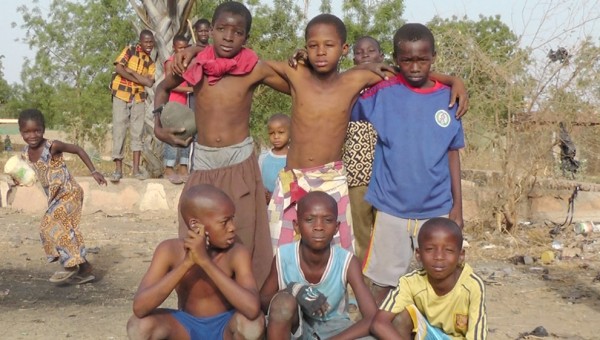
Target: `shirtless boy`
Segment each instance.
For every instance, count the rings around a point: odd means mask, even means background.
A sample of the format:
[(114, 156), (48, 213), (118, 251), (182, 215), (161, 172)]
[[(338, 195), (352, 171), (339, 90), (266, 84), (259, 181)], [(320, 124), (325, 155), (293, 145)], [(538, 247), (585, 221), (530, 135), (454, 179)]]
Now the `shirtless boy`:
[[(185, 51), (181, 60), (176, 60), (173, 66), (175, 73), (183, 73), (183, 77), (176, 74), (170, 74), (157, 87), (155, 101), (155, 133), (157, 138), (172, 145), (186, 146), (192, 139), (183, 140), (176, 134), (182, 130), (162, 127), (159, 114), (168, 96), (168, 91), (178, 86), (184, 79), (194, 86), (195, 108), (195, 121), (198, 131), (191, 167), (192, 171), (184, 188), (184, 193), (192, 186), (202, 183), (212, 184), (225, 191), (235, 204), (236, 210), (235, 222), (238, 228), (238, 235), (241, 241), (251, 252), (254, 271), (260, 285), (268, 273), (272, 252), (269, 237), (264, 189), (252, 139), (249, 130), (249, 118), (253, 93), (257, 86), (262, 83), (282, 92), (289, 93), (289, 85), (265, 63), (259, 60), (253, 51), (243, 47), (248, 37), (252, 20), (251, 14), (243, 4), (236, 2), (225, 2), (217, 7), (212, 19), (212, 44), (201, 51), (201, 47), (194, 46)], [(179, 237), (188, 234), (180, 213)], [(181, 69), (182, 61), (190, 66), (185, 71)]]
[[(264, 330), (264, 318), (261, 313), (257, 286), (251, 268), (250, 254), (246, 248), (235, 241), (236, 229), (232, 219), (236, 211), (232, 201), (224, 192), (210, 185), (196, 185), (188, 188), (182, 195), (180, 202), (181, 212), (187, 228), (186, 239), (171, 239), (161, 242), (156, 249), (150, 266), (141, 282), (133, 302), (133, 316), (128, 320), (127, 329), (129, 339), (260, 339)], [(178, 310), (158, 308), (175, 289), (178, 299)]]
[[(340, 19), (330, 14), (321, 14), (312, 19), (307, 25), (305, 35), (308, 63), (295, 68), (283, 63), (269, 63), (289, 83), (292, 99), (291, 145), (288, 153), (287, 164), (287, 171), (281, 172), (269, 208), (269, 218), (271, 237), (274, 245), (280, 245), (294, 241), (294, 232), (292, 222), (296, 217), (294, 205), (298, 198), (305, 192), (316, 190), (325, 191), (333, 197), (338, 204), (339, 231), (333, 241), (346, 249), (352, 250), (352, 234), (346, 173), (341, 161), (342, 149), (352, 106), (357, 99), (361, 90), (380, 81), (382, 77), (374, 72), (372, 67), (363, 68), (359, 66), (342, 73), (338, 72), (338, 64), (341, 57), (347, 54), (349, 48), (346, 42), (346, 27)], [(441, 81), (454, 86), (459, 93), (461, 110), (466, 102), (466, 92), (461, 81), (451, 77), (435, 75)], [(456, 96), (449, 103), (453, 107)]]

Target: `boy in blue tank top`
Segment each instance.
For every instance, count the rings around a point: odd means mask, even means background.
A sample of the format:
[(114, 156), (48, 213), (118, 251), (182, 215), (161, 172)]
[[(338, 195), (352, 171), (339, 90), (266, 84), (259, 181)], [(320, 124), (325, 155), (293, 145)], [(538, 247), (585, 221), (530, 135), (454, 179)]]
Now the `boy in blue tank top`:
[(378, 134), (372, 176), (365, 199), (377, 209), (377, 213), (373, 233), (363, 267), (363, 273), (372, 281), (375, 300), (379, 303), (391, 288), (396, 285), (400, 276), (407, 272), (416, 244), (416, 237), (420, 226), (430, 218), (447, 216), (463, 228), (459, 149), (464, 147), (463, 129), (455, 108), (448, 107), (451, 89), (442, 84), (429, 78), (430, 71), (436, 55), (433, 35), (428, 28), (420, 24), (405, 24), (394, 35), (394, 50), (393, 55), (399, 71), (396, 77), (380, 83), (366, 91), (359, 99), (353, 109), (351, 120), (367, 120), (374, 126)]
[[(300, 241), (280, 246), (272, 263), (270, 273), (260, 291), (261, 306), (264, 312), (268, 312), (267, 339), (342, 339), (356, 339), (369, 336), (369, 327), (376, 310), (376, 306), (362, 277), (359, 263), (356, 257), (338, 245), (333, 245), (332, 240), (338, 229), (337, 202), (325, 192), (313, 191), (302, 198), (297, 205), (298, 219), (293, 221), (295, 230), (301, 237)], [(352, 287), (363, 319), (354, 324), (350, 319), (347, 307), (347, 284)]]
[(290, 133), (291, 117), (282, 113), (275, 113), (267, 120), (267, 129), (270, 143), (273, 148), (263, 151), (259, 156), (258, 161), (261, 172), (263, 183), (265, 188), (266, 202), (268, 203), (274, 190), (277, 178), (280, 171), (285, 167), (286, 163), (290, 140)]

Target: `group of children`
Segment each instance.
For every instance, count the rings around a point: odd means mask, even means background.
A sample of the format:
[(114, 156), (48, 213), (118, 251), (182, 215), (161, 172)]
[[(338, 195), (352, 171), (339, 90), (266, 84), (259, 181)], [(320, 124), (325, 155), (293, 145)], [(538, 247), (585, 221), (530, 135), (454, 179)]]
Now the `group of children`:
[[(395, 33), (393, 55), (399, 74), (385, 73), (380, 47), (372, 37), (359, 40), (355, 46), (355, 67), (342, 73), (338, 71), (339, 58), (348, 52), (345, 26), (339, 18), (325, 13), (312, 19), (305, 29), (306, 57), (295, 65), (261, 60), (245, 45), (253, 19), (245, 5), (232, 1), (219, 4), (212, 18), (212, 46), (187, 48), (176, 56), (164, 81), (157, 86), (155, 101), (155, 135), (171, 145), (186, 146), (192, 141), (178, 137), (182, 130), (162, 127), (160, 116), (170, 91), (185, 81), (194, 89), (197, 134), (190, 173), (179, 202), (179, 238), (161, 242), (134, 298), (134, 314), (126, 325), (130, 339), (163, 338), (183, 339), (216, 338), (274, 339), (355, 339), (372, 335), (385, 339), (434, 339), (485, 339), (487, 335), (484, 286), (481, 280), (463, 260), (459, 149), (465, 144), (459, 117), (466, 109), (466, 94), (460, 80), (430, 72), (436, 55), (433, 35), (424, 25), (406, 24)], [(360, 132), (372, 125), (378, 137), (365, 137), (370, 146), (375, 142), (371, 173), (354, 173), (359, 187), (369, 184), (363, 199), (376, 209), (375, 220), (353, 227), (364, 232), (356, 249), (364, 249), (363, 265), (354, 254), (354, 239), (346, 170), (342, 162), (343, 144), (347, 155), (358, 149), (346, 139), (349, 120), (371, 123), (357, 128)], [(292, 96), (292, 116), (276, 115), (269, 120), (269, 137), (274, 149), (257, 159), (249, 132), (249, 116), (253, 90), (261, 83)], [(354, 293), (362, 318), (352, 324), (348, 312), (348, 283)], [(174, 289), (178, 296), (178, 311), (158, 308)], [(406, 275), (414, 247), (423, 269)], [(433, 78), (453, 86), (460, 100), (457, 113), (456, 94)], [(77, 151), (59, 146), (53, 154)], [(89, 168), (99, 184), (104, 182), (90, 164)], [(39, 149), (44, 132), (31, 144)], [(363, 273), (375, 285), (369, 289), (363, 278)], [(88, 166), (89, 158), (77, 152)], [(268, 200), (269, 225), (266, 218)]]

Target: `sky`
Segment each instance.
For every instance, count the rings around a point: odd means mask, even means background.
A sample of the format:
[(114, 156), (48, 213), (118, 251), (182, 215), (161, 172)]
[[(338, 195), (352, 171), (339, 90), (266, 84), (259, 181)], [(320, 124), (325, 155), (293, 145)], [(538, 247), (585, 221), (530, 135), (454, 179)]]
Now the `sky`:
[[(476, 21), (480, 15), (489, 16), (500, 15), (502, 20), (521, 38), (521, 47), (530, 47), (543, 54), (550, 50), (563, 46), (569, 47), (574, 45), (586, 36), (592, 36), (599, 44), (600, 32), (600, 0), (404, 0), (405, 8), (403, 18), (409, 22), (426, 23), (436, 15), (445, 18), (466, 16)], [(11, 23), (16, 22), (18, 26), (23, 22), (21, 16), (17, 11), (18, 7), (24, 5), (32, 6), (33, 0), (0, 0), (0, 55), (5, 56), (2, 60), (4, 78), (10, 83), (20, 83), (20, 73), (24, 58), (31, 58), (36, 54), (25, 44), (16, 40), (25, 37), (25, 32), (18, 27), (12, 28)], [(311, 0), (309, 13), (312, 17), (317, 14), (320, 1)], [(341, 17), (341, 0), (332, 0), (333, 12)], [(37, 4), (43, 9), (48, 9), (51, 0), (37, 0)], [(298, 0), (299, 5), (304, 1)]]

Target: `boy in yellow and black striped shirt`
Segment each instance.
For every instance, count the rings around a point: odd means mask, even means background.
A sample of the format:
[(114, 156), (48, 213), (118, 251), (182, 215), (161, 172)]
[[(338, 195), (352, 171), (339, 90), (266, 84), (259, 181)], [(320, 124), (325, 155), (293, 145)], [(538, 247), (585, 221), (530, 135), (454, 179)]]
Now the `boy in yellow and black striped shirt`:
[(114, 62), (116, 75), (111, 83), (111, 91), (113, 98), (113, 125), (112, 134), (113, 142), (112, 157), (115, 163), (115, 171), (109, 179), (113, 182), (119, 182), (123, 175), (122, 165), (124, 146), (127, 129), (130, 128), (131, 148), (133, 152), (133, 162), (132, 170), (135, 177), (143, 179), (139, 166), (143, 144), (142, 140), (144, 123), (146, 92), (145, 87), (152, 87), (154, 83), (155, 64), (150, 55), (154, 47), (155, 41), (152, 32), (148, 30), (141, 30), (138, 45), (125, 47)]
[[(411, 339), (414, 334), (414, 339), (453, 340), (458, 339), (479, 340), (487, 338), (487, 320), (485, 302), (485, 289), (482, 279), (476, 275), (468, 264), (464, 264), (464, 250), (462, 246), (463, 239), (461, 230), (455, 222), (447, 218), (433, 218), (422, 225), (418, 237), (419, 247), (416, 251), (416, 257), (423, 264), (423, 269), (414, 271), (401, 277), (397, 287), (390, 292), (382, 303), (378, 312), (371, 326), (371, 332), (381, 339)], [(393, 323), (395, 318), (400, 319)]]

